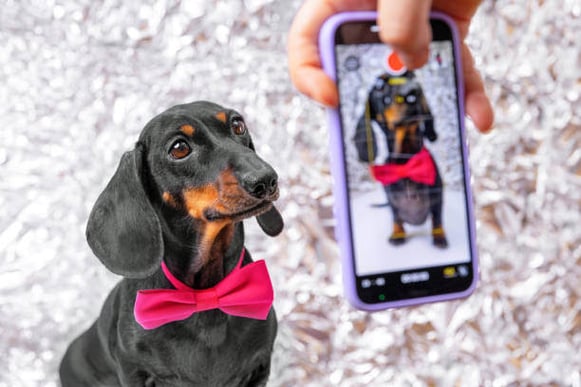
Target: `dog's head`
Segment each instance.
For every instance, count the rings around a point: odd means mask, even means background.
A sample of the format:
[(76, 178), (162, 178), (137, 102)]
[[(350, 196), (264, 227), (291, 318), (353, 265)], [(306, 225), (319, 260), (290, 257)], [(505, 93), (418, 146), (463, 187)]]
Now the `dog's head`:
[(276, 236), (283, 228), (282, 218), (272, 203), (279, 195), (277, 174), (270, 165), (257, 156), (243, 117), (237, 112), (209, 102), (195, 102), (190, 104), (176, 106), (158, 115), (145, 126), (134, 149), (124, 154), (113, 177), (98, 199), (91, 213), (87, 228), (87, 239), (93, 251), (109, 270), (129, 278), (141, 278), (152, 274), (158, 267), (164, 253), (164, 246), (160, 216), (165, 208), (179, 214), (204, 230), (200, 243), (211, 243), (225, 227), (255, 215), (261, 227), (269, 235)]
[(415, 153), (422, 148), (424, 135), (429, 141), (435, 141), (437, 136), (434, 130), (433, 119), (421, 86), (413, 73), (409, 71), (399, 77), (385, 74), (377, 78), (369, 94), (370, 109), (372, 113), (372, 118), (384, 124), (387, 129), (388, 141), (390, 145), (390, 150), (395, 156), (404, 153)]

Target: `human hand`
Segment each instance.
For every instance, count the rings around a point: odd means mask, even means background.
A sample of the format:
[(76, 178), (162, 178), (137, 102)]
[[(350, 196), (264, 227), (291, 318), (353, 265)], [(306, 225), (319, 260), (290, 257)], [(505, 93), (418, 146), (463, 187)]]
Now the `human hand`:
[(338, 106), (338, 93), (335, 83), (326, 75), (322, 69), (318, 46), (318, 34), (325, 20), (337, 13), (350, 11), (377, 10), (381, 40), (392, 46), (408, 69), (415, 69), (424, 65), (429, 57), (429, 45), (432, 35), (429, 23), (429, 13), (431, 9), (444, 12), (456, 22), (461, 37), (461, 51), (465, 89), (465, 106), (467, 114), (481, 132), (488, 132), (492, 127), (494, 116), (490, 102), (485, 93), (482, 79), (475, 66), (472, 55), (464, 40), (468, 32), (470, 22), (481, 0), (467, 0), (463, 1), (443, 0), (306, 0), (296, 15), (290, 30), (287, 47), (288, 51), (289, 70), (292, 81), (299, 91), (325, 106), (334, 107)]

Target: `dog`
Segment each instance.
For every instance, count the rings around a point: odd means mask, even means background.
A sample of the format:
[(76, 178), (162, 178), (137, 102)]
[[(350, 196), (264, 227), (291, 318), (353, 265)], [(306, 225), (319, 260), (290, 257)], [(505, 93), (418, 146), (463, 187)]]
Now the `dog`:
[[(384, 74), (376, 78), (374, 85), (369, 90), (365, 110), (358, 121), (353, 139), (359, 160), (372, 164), (370, 168), (373, 178), (383, 184), (393, 216), (393, 229), (388, 241), (394, 245), (402, 245), (408, 238), (403, 224), (422, 225), (430, 214), (432, 222), (432, 240), (434, 245), (444, 249), (448, 244), (442, 223), (443, 183), (437, 166), (431, 154), (424, 145), (424, 138), (432, 142), (438, 138), (434, 128), (434, 120), (420, 85), (413, 72), (407, 71), (399, 76)], [(389, 154), (382, 164), (374, 165), (378, 147), (376, 136), (371, 126), (372, 121), (376, 123), (385, 136)]]
[[(201, 305), (212, 300), (196, 298), (202, 311), (181, 313), (177, 305), (179, 317), (167, 322), (164, 303), (152, 307), (148, 302), (162, 293), (175, 294), (180, 286), (191, 292), (197, 289), (210, 298), (215, 297), (214, 290), (236, 271), (250, 273), (246, 268), (264, 261), (254, 262), (244, 247), (243, 219), (255, 217), (265, 234), (276, 237), (283, 229), (283, 219), (272, 203), (279, 197), (278, 177), (274, 169), (257, 155), (243, 118), (238, 112), (207, 101), (199, 101), (173, 107), (152, 119), (144, 128), (134, 149), (124, 154), (116, 172), (97, 200), (89, 217), (86, 233), (91, 250), (109, 270), (124, 277), (107, 297), (99, 317), (89, 329), (70, 344), (61, 363), (59, 372), (63, 386), (264, 386), (269, 375), (272, 349), (278, 325), (272, 303), (272, 287), (262, 306), (263, 316), (256, 318), (244, 317), (237, 306), (228, 307), (215, 300), (222, 310)], [(146, 315), (147, 307), (164, 311), (156, 315)], [(265, 284), (249, 281), (251, 287)], [(260, 281), (265, 281), (263, 272)]]

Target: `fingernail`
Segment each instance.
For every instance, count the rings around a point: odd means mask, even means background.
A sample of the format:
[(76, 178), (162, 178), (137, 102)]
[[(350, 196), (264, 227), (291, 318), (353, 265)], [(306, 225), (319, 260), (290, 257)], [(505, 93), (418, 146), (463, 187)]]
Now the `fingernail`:
[(414, 53), (398, 52), (398, 55), (409, 70), (413, 70), (421, 67), (427, 63), (429, 56), (429, 48), (425, 48), (415, 52)]

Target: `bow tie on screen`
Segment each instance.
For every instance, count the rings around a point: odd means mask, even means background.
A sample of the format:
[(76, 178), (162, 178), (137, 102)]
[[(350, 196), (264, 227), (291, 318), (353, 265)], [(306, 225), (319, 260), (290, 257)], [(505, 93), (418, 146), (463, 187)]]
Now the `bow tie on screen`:
[(424, 146), (420, 151), (413, 156), (404, 164), (394, 164), (374, 165), (370, 166), (372, 176), (384, 185), (390, 185), (404, 178), (409, 178), (410, 180), (428, 185), (434, 185), (436, 177), (436, 170), (435, 165), (431, 156), (427, 149)]
[(274, 296), (272, 284), (264, 261), (262, 260), (250, 263), (242, 267), (245, 249), (243, 249), (237, 266), (221, 281), (214, 287), (200, 290), (191, 288), (174, 277), (163, 261), (161, 265), (165, 276), (176, 289), (151, 289), (138, 291), (134, 311), (136, 320), (144, 329), (153, 329), (168, 323), (186, 319), (195, 313), (215, 309), (219, 309), (225, 313), (235, 316), (265, 320), (270, 310)]

